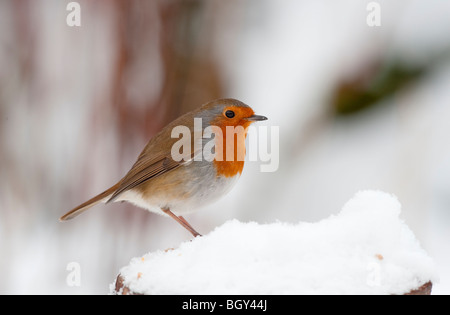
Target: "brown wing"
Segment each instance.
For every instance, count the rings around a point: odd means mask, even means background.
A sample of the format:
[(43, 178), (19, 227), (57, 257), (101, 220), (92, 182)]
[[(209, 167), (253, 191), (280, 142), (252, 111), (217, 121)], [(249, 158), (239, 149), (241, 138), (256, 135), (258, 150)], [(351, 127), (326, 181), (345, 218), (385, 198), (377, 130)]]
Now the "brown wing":
[(174, 161), (171, 157), (166, 156), (162, 156), (152, 159), (144, 154), (140, 156), (137, 162), (133, 166), (126, 176), (121, 180), (119, 187), (112, 195), (110, 199), (106, 202), (108, 203), (113, 201), (122, 193), (126, 191), (136, 187), (150, 179), (157, 177), (174, 169), (178, 168), (180, 166), (189, 162), (183, 160), (179, 162)]
[[(201, 149), (199, 152), (194, 152), (194, 138), (193, 121), (190, 117), (190, 113), (186, 119), (186, 115), (182, 116), (166, 126), (163, 130), (150, 140), (138, 158), (136, 162), (130, 170), (120, 182), (119, 188), (114, 192), (107, 202), (107, 203), (115, 200), (119, 195), (128, 190), (132, 189), (153, 178), (160, 176), (192, 161), (195, 154), (201, 153)], [(180, 161), (178, 162), (172, 159), (171, 153), (172, 147), (178, 140), (177, 138), (171, 138), (167, 139), (167, 132), (164, 130), (172, 130), (174, 127), (179, 125), (184, 126), (188, 126), (191, 132), (190, 136), (191, 142), (191, 149), (189, 155)], [(160, 142), (160, 146), (156, 144)]]
[(122, 193), (137, 186), (150, 179), (161, 175), (187, 163), (183, 160), (179, 162), (174, 161), (171, 157), (159, 157), (151, 159), (148, 155), (142, 154), (125, 177), (118, 183), (104, 192), (98, 195), (70, 211), (60, 218), (61, 221), (69, 220), (73, 218), (109, 197), (106, 203), (113, 201)]

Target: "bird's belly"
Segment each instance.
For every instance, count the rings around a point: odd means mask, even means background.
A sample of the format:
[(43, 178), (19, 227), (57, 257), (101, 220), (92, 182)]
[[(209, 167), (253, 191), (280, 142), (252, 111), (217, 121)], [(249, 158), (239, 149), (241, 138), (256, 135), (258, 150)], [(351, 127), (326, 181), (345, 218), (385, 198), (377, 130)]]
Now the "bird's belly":
[(161, 208), (170, 209), (174, 214), (181, 215), (196, 211), (202, 207), (215, 201), (230, 191), (240, 177), (239, 173), (234, 176), (226, 176), (218, 175), (214, 169), (212, 163), (198, 163), (194, 162), (189, 166), (177, 168), (175, 172), (169, 172), (160, 177), (154, 178), (147, 183), (125, 193), (121, 199), (132, 203), (138, 206), (157, 213), (162, 214)]
[(179, 215), (196, 211), (202, 207), (212, 203), (216, 201), (229, 192), (235, 184), (239, 178), (239, 175), (232, 177), (228, 177), (220, 176), (211, 181), (202, 181), (197, 184), (196, 189), (193, 190), (189, 198), (177, 200), (172, 200), (169, 205), (173, 212)]

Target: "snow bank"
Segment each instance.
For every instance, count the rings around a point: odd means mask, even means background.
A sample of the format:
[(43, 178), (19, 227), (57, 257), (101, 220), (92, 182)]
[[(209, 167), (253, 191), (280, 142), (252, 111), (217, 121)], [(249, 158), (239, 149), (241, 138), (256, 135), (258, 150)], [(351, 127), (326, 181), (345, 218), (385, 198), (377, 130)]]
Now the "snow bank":
[[(227, 222), (209, 234), (184, 243), (174, 250), (153, 252), (132, 260), (129, 265), (120, 270), (123, 283), (131, 292), (147, 294), (403, 294), (419, 287), (427, 282), (437, 280), (433, 262), (421, 247), (411, 231), (399, 217), (402, 207), (394, 196), (378, 191), (364, 191), (359, 193), (345, 205), (340, 213), (316, 223), (305, 223), (291, 224), (278, 222), (270, 224), (244, 223), (235, 220)], [(116, 293), (112, 284), (111, 292)]]

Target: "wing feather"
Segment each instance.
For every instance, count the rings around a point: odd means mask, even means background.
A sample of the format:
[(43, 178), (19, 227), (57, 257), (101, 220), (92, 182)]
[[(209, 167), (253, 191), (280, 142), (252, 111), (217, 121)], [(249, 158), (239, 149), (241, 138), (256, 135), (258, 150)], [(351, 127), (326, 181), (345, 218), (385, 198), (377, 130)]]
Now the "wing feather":
[(174, 161), (171, 157), (165, 156), (159, 156), (155, 158), (150, 158), (145, 155), (141, 155), (131, 169), (127, 174), (121, 181), (119, 187), (112, 195), (107, 202), (108, 203), (113, 201), (119, 197), (119, 195), (128, 190), (132, 189), (153, 178), (160, 176), (181, 166), (190, 162), (190, 160), (186, 161), (183, 160), (179, 162)]

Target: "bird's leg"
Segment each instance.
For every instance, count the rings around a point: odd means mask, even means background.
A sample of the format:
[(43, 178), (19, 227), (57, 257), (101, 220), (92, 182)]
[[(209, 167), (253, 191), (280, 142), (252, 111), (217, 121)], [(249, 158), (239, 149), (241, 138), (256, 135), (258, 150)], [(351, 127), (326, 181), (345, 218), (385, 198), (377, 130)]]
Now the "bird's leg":
[(197, 236), (203, 236), (201, 235), (195, 231), (195, 230), (187, 221), (184, 217), (180, 216), (177, 217), (182, 221), (191, 229), (197, 233), (196, 237)]
[(175, 220), (192, 234), (194, 237), (201, 236), (201, 234), (196, 231), (182, 216), (178, 216), (169, 210), (171, 209), (166, 209), (162, 208), (162, 211), (171, 217)]

